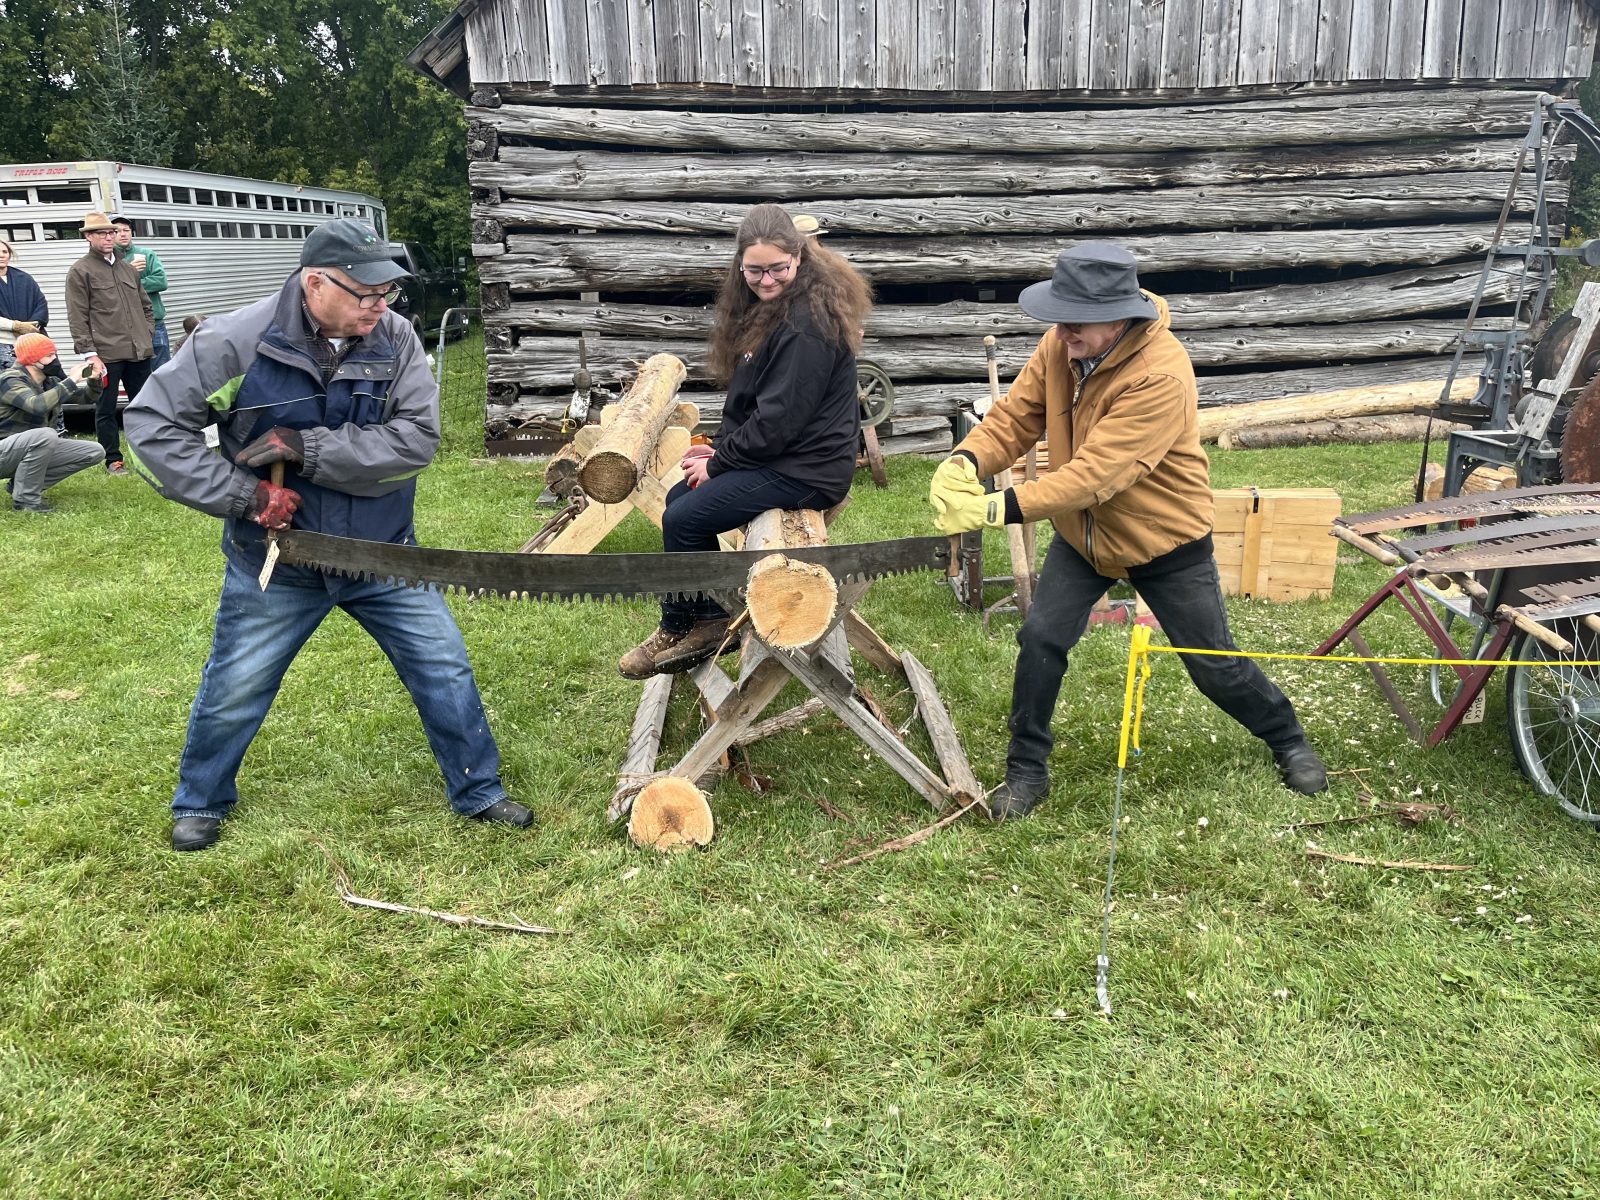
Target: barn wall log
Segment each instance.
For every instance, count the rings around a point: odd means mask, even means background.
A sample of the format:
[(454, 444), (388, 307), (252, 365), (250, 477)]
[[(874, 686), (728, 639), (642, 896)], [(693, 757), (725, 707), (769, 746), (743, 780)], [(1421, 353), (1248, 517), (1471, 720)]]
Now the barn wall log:
[[(1484, 254), (1492, 242), (1494, 223), (1362, 228), (1358, 230), (1301, 230), (1191, 233), (1118, 238), (1138, 257), (1142, 276), (1168, 271), (1251, 271), (1266, 267), (1425, 265)], [(480, 264), (480, 278), (487, 283), (508, 283), (514, 291), (655, 290), (678, 287), (714, 290), (726, 268), (730, 239), (695, 237), (544, 237), (509, 235), (508, 253)], [(1062, 237), (839, 239), (830, 244), (876, 283), (1035, 281), (1048, 271), (1063, 243)]]
[[(1095, 189), (1150, 188), (1413, 174), (1511, 170), (1519, 154), (1519, 137), (1441, 142), (1232, 150), (1139, 155), (1052, 156), (854, 153), (699, 155), (670, 153), (551, 150), (542, 147), (501, 145), (498, 160), (469, 163), (469, 182), (473, 187), (498, 188), (505, 198), (581, 200), (665, 199), (737, 196), (780, 201), (812, 197), (949, 195), (952, 179), (959, 179), (961, 193), (1014, 195)], [(1564, 145), (1553, 152), (1558, 163), (1570, 163), (1574, 149)]]
[[(1475, 291), (1481, 266), (1477, 261), (1305, 285), (1290, 284), (1229, 292), (1166, 296), (1174, 329), (1269, 326), (1381, 319), (1454, 309), (1465, 311)], [(712, 321), (711, 307), (546, 300), (512, 302), (499, 319), (525, 333), (594, 335), (625, 338), (708, 338)], [(867, 316), (866, 333), (878, 337), (1038, 333), (1042, 326), (1013, 303), (954, 301), (936, 305), (876, 305)], [(1497, 273), (1489, 280), (1484, 299), (1487, 304), (1505, 303), (1522, 286), (1515, 274)]]
[[(1384, 224), (1407, 220), (1448, 220), (1499, 215), (1510, 178), (1509, 172), (1465, 172), (1360, 179), (1175, 188), (1157, 191), (1091, 192), (997, 198), (956, 195), (943, 197), (806, 200), (803, 208), (830, 234), (1034, 234), (1049, 229), (1069, 235), (1131, 230), (1314, 225), (1353, 222)], [(491, 234), (474, 240), (499, 241), (500, 231), (593, 229), (602, 232), (724, 234), (737, 228), (752, 205), (743, 202), (565, 201), (518, 200), (474, 207), (474, 228), (485, 227)], [(1513, 212), (1531, 213), (1535, 200), (1532, 179), (1521, 178)]]
[(758, 114), (540, 106), (506, 104), (494, 109), (467, 107), (467, 119), (492, 126), (502, 136), (534, 140), (695, 150), (769, 150), (776, 142), (794, 151), (918, 151), (930, 146), (984, 153), (1001, 144), (1014, 153), (1114, 153), (1350, 143), (1410, 140), (1422, 129), (1443, 137), (1511, 135), (1526, 130), (1532, 109), (1529, 91), (1467, 87), (1416, 92), (1314, 92), (1265, 100), (1168, 106), (1154, 120), (1138, 110), (1115, 108), (1041, 112), (762, 113)]
[[(1228, 366), (1264, 362), (1352, 361), (1441, 351), (1455, 343), (1462, 329), (1460, 320), (1424, 320), (1418, 321), (1285, 326), (1264, 337), (1249, 328), (1179, 332), (1178, 336), (1196, 366)], [(867, 339), (861, 353), (884, 369), (892, 379), (965, 378), (981, 373), (982, 345), (975, 337)], [(570, 387), (572, 372), (579, 360), (578, 338), (524, 337), (512, 353), (488, 352), (488, 380), (539, 389)], [(632, 375), (644, 361), (659, 353), (671, 354), (685, 363), (691, 383), (708, 381), (704, 342), (621, 341), (607, 338), (587, 345), (587, 363), (593, 377), (607, 386)], [(1024, 362), (1038, 342), (1038, 334), (998, 339), (999, 353), (1009, 361)], [(1486, 318), (1478, 321), (1480, 329), (1505, 328), (1505, 318)]]

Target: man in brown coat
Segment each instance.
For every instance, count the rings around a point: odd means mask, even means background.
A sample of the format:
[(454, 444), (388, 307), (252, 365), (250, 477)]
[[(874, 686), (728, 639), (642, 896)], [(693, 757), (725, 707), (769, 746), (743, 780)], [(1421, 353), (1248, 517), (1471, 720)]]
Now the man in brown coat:
[(116, 254), (114, 225), (102, 212), (87, 213), (81, 229), (89, 248), (68, 271), (65, 286), (69, 325), (75, 352), (86, 356), (103, 372), (104, 388), (96, 402), (96, 437), (105, 452), (106, 470), (115, 475), (126, 474), (119, 436), (117, 406), (118, 389), (125, 389), (130, 400), (139, 394), (152, 368), (154, 319), (151, 302), (131, 264)]
[[(995, 819), (1023, 817), (1048, 793), (1051, 720), (1072, 648), (1085, 632), (1093, 606), (1118, 579), (1133, 582), (1175, 647), (1237, 651), (1229, 632), (1212, 544), (1213, 505), (1207, 460), (1197, 432), (1198, 392), (1191, 361), (1170, 329), (1166, 301), (1140, 290), (1134, 257), (1125, 247), (1090, 241), (1061, 251), (1052, 279), (1028, 286), (1018, 300), (1026, 315), (1053, 324), (1006, 395), (937, 470), (929, 493), (939, 530), (946, 533), (1046, 519), (1056, 527), (1027, 618), (1019, 632), (1005, 782), (988, 798)], [(1183, 665), (1204, 695), (1268, 745), (1287, 786), (1306, 795), (1326, 789), (1326, 771), (1287, 699), (1250, 658), (1186, 654)], [(978, 481), (1005, 467), (1047, 435), (1051, 466), (1039, 479), (990, 495)]]

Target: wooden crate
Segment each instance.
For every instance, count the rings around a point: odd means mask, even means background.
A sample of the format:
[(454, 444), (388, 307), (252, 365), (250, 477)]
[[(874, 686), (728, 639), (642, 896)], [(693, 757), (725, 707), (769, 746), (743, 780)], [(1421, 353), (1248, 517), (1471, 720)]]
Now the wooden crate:
[(1330, 535), (1331, 520), (1341, 514), (1341, 498), (1333, 489), (1258, 489), (1244, 488), (1213, 490), (1216, 512), (1213, 537), (1224, 594), (1278, 601), (1330, 596), (1332, 588), (1339, 542)]

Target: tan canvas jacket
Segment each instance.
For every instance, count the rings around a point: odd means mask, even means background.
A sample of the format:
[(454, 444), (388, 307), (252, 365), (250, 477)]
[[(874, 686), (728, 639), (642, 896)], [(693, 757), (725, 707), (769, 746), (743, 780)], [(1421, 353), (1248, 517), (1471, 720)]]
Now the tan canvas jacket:
[(1105, 577), (1125, 578), (1128, 571), (1209, 533), (1214, 519), (1208, 461), (1197, 435), (1198, 392), (1191, 362), (1170, 328), (1168, 308), (1162, 297), (1150, 296), (1159, 311), (1156, 320), (1135, 322), (1079, 389), (1078, 373), (1053, 327), (1047, 331), (1006, 395), (957, 448), (975, 455), (981, 477), (1011, 465), (1041, 438), (1048, 437), (1049, 467), (1036, 482), (1018, 482), (1013, 490), (1025, 520), (1049, 519), (1068, 542)]

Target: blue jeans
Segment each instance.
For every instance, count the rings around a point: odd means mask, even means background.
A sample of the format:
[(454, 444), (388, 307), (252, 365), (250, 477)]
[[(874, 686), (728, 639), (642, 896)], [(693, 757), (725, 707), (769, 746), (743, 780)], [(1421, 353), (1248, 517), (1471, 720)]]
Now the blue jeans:
[(238, 800), (236, 773), (296, 654), (333, 608), (342, 608), (370, 634), (386, 654), (409, 691), (442, 774), (452, 809), (471, 817), (507, 796), (499, 775), (499, 752), (487, 721), (458, 627), (439, 593), (329, 576), (303, 582), (274, 578), (264, 593), (253, 575), (231, 561), (227, 565), (216, 620), (213, 645), (192, 710), (172, 808), (175, 816), (226, 817)]
[(152, 333), (153, 356), (151, 362), (151, 371), (156, 370), (170, 360), (170, 345), (169, 336), (164, 323), (157, 322)]
[[(768, 468), (723, 471), (692, 490), (686, 481), (676, 484), (668, 494), (662, 521), (663, 547), (668, 552), (717, 550), (719, 534), (741, 527), (766, 510), (811, 508), (833, 503), (809, 485), (800, 483)], [(663, 601), (660, 627), (671, 632), (683, 632), (699, 621), (727, 618), (725, 609), (701, 593), (688, 600)]]
[[(1053, 746), (1051, 721), (1068, 663), (1068, 654), (1087, 629), (1092, 608), (1116, 580), (1101, 576), (1058, 534), (1053, 537), (1035, 589), (1033, 603), (1017, 637), (1019, 652), (1015, 670), (1006, 779), (1040, 785), (1048, 782), (1048, 758)], [(1290, 702), (1250, 658), (1181, 655), (1183, 665), (1200, 692), (1276, 752), (1293, 745), (1305, 736)], [(1173, 646), (1200, 649), (1238, 650), (1231, 638), (1214, 555), (1162, 574), (1133, 581)]]

